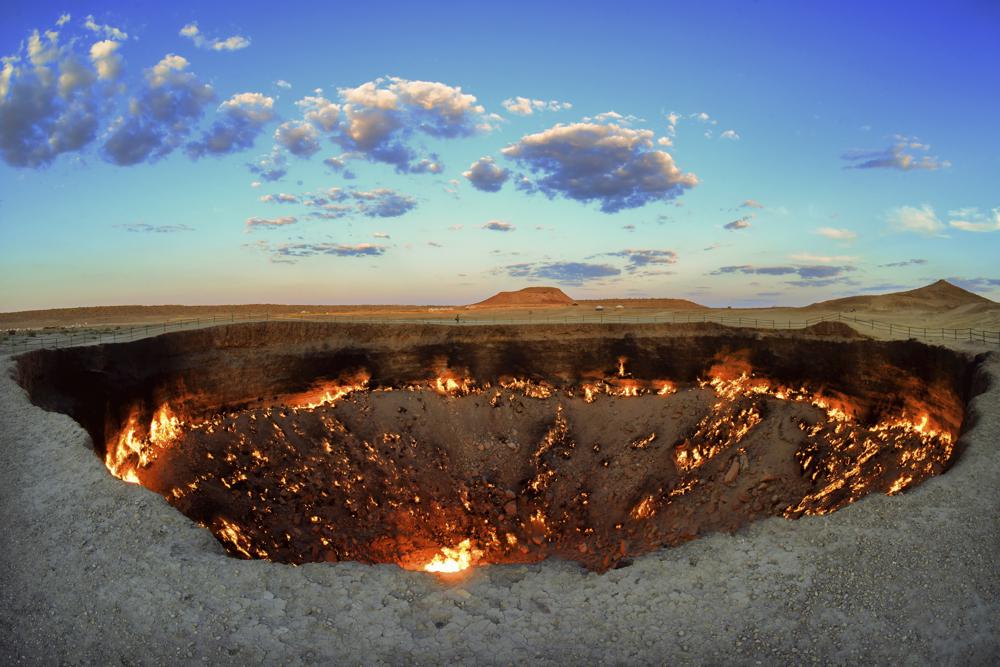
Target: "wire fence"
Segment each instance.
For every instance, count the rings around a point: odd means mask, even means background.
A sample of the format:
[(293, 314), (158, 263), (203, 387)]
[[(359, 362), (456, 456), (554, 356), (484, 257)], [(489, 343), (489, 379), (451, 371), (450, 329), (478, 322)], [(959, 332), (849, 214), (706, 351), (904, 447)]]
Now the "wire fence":
[(127, 342), (171, 332), (240, 323), (272, 321), (295, 322), (305, 321), (368, 324), (407, 324), (461, 326), (508, 325), (575, 324), (579, 325), (716, 323), (728, 326), (778, 330), (802, 329), (826, 321), (848, 322), (860, 331), (868, 330), (891, 338), (908, 339), (965, 341), (1000, 347), (1000, 331), (966, 328), (930, 327), (859, 318), (843, 313), (835, 313), (807, 319), (780, 319), (705, 313), (694, 311), (661, 313), (650, 315), (627, 315), (610, 312), (561, 316), (542, 313), (510, 318), (459, 314), (454, 317), (383, 317), (375, 315), (337, 314), (269, 314), (219, 315), (157, 323), (81, 328), (77, 331), (48, 333), (35, 331), (15, 331), (0, 342), (0, 352), (10, 354), (45, 348), (61, 348), (83, 345)]

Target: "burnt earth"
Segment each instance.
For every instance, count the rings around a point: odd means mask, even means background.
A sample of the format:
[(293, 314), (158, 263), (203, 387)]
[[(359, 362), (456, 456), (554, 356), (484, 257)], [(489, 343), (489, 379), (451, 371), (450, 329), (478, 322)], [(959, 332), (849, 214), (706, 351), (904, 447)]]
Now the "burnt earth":
[[(709, 326), (539, 327), (378, 327), (271, 323), (174, 334), (123, 345), (30, 353), (19, 358), (19, 378), (37, 404), (69, 412), (89, 430), (103, 459), (138, 424), (143, 455), (127, 459), (127, 471), (191, 518), (209, 527), (233, 555), (289, 562), (356, 560), (422, 568), (444, 549), (463, 549), (473, 563), (529, 562), (556, 555), (602, 571), (634, 555), (713, 531), (731, 531), (760, 516), (826, 513), (873, 492), (898, 492), (946, 469), (954, 455), (969, 383), (970, 361), (952, 352), (911, 342), (888, 343), (815, 335), (768, 335)], [(171, 438), (157, 441), (148, 426), (165, 404), (177, 415)], [(306, 400), (333, 386), (349, 388), (334, 400)], [(443, 377), (457, 379), (453, 387), (434, 382)]]

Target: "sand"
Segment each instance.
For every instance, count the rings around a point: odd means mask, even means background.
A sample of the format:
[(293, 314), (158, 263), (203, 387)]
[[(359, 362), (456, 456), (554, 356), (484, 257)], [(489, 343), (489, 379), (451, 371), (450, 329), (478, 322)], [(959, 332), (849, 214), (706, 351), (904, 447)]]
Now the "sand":
[(1000, 510), (1000, 355), (992, 354), (982, 367), (989, 390), (973, 399), (964, 452), (950, 471), (896, 497), (871, 496), (833, 514), (792, 521), (776, 518), (756, 522), (734, 535), (718, 534), (636, 558), (630, 566), (598, 575), (566, 562), (486, 567), (449, 581), (387, 565), (313, 564), (299, 567), (227, 558), (209, 532), (191, 523), (150, 491), (112, 479), (89, 447), (89, 436), (69, 417), (35, 408), (10, 377), (12, 362), (0, 357), (0, 513), (6, 521), (0, 542), (0, 660), (5, 664), (39, 663), (158, 664), (179, 662), (317, 664), (482, 663), (578, 664), (585, 662), (698, 664), (711, 663), (768, 664), (783, 663), (994, 664), (1000, 656), (1000, 527), (996, 519)]

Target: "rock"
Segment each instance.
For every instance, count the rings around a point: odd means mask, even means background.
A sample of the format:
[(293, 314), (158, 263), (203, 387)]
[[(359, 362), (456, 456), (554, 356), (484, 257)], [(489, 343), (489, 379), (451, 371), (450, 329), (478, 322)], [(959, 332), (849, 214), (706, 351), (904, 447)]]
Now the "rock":
[(723, 482), (730, 485), (734, 483), (740, 470), (739, 459), (734, 458), (727, 471), (723, 479)]
[(503, 507), (505, 514), (512, 516), (517, 513), (517, 504), (515, 500), (511, 500), (505, 503)]

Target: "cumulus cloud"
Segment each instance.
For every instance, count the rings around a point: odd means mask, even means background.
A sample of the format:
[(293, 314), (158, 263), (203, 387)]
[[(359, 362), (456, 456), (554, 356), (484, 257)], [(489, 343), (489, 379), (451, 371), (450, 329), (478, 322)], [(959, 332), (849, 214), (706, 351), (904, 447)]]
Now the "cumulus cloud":
[(292, 89), (292, 84), (285, 80), (279, 79), (274, 82), (277, 87), (284, 89)]
[[(35, 168), (49, 164), (62, 153), (78, 151), (95, 139), (97, 133), (104, 101), (95, 83), (100, 74), (86, 64), (87, 56), (73, 52), (70, 46), (59, 46), (59, 32), (51, 30), (40, 33), (36, 30), (30, 34), (26, 44), (14, 55), (0, 60), (0, 156), (9, 166)], [(104, 56), (100, 71), (109, 78), (118, 74), (118, 59), (101, 46), (98, 50), (99, 57)]]
[(945, 228), (944, 224), (940, 221), (932, 207), (928, 203), (918, 207), (908, 206), (902, 206), (892, 210), (888, 216), (888, 221), (891, 227), (897, 231), (914, 233), (926, 236), (933, 236), (940, 235)]
[(551, 280), (561, 284), (579, 285), (586, 281), (617, 276), (621, 274), (621, 270), (611, 265), (581, 262), (542, 262), (540, 263), (523, 263), (506, 266), (504, 270), (510, 277), (537, 280)]
[(179, 35), (190, 39), (194, 44), (198, 48), (216, 51), (233, 51), (242, 49), (250, 46), (250, 40), (244, 36), (236, 35), (225, 38), (210, 38), (205, 36), (195, 22), (184, 25), (179, 32)]
[(885, 268), (895, 268), (916, 265), (924, 265), (928, 263), (928, 260), (920, 258), (912, 259), (877, 265), (880, 267)]
[(976, 232), (980, 233), (1000, 231), (1000, 208), (995, 208), (988, 214), (984, 214), (976, 208), (963, 208), (949, 212), (949, 226), (967, 232)]
[(745, 215), (724, 225), (724, 229), (732, 231), (743, 229), (751, 227), (751, 221), (754, 216), (752, 215)]
[(900, 135), (896, 135), (894, 143), (886, 149), (879, 150), (861, 149), (853, 149), (844, 153), (841, 159), (853, 163), (844, 167), (848, 169), (861, 169), (890, 168), (904, 171), (917, 170), (934, 170), (951, 166), (950, 162), (927, 154), (931, 146), (913, 138)]
[(357, 201), (357, 209), (360, 214), (369, 217), (398, 217), (415, 208), (417, 203), (415, 199), (411, 197), (386, 188), (380, 188), (369, 191), (356, 191), (351, 194)]
[(518, 96), (517, 97), (505, 99), (502, 103), (503, 107), (509, 112), (518, 115), (530, 115), (536, 112), (552, 111), (556, 112), (572, 109), (572, 104), (568, 102), (561, 102), (553, 100), (548, 101)]
[(497, 220), (492, 220), (482, 225), (482, 229), (503, 232), (515, 231), (515, 226), (509, 222)]
[(211, 86), (203, 83), (192, 73), (187, 71), (188, 61), (181, 56), (169, 54), (146, 72), (144, 86), (138, 98), (131, 99), (129, 113), (117, 119), (112, 125), (103, 148), (106, 158), (117, 165), (130, 165), (157, 159), (169, 153), (180, 144), (190, 131), (191, 126), (201, 117), (205, 106), (215, 98)]
[(121, 72), (123, 62), (121, 56), (116, 53), (121, 43), (113, 40), (103, 40), (92, 44), (90, 51), (90, 57), (99, 79), (107, 81), (115, 81), (119, 76)]
[(265, 125), (275, 118), (274, 99), (259, 93), (248, 92), (235, 95), (221, 105), (218, 110), (223, 117), (214, 123), (199, 141), (189, 143), (186, 149), (189, 156), (197, 158), (207, 155), (222, 155), (251, 147)]
[(319, 133), (315, 126), (309, 123), (300, 121), (289, 121), (280, 125), (276, 130), (274, 136), (276, 144), (284, 148), (294, 155), (301, 157), (309, 157), (320, 150)]
[(841, 228), (822, 227), (815, 230), (815, 233), (829, 239), (841, 241), (852, 241), (857, 238), (857, 234), (853, 231)]
[(254, 162), (248, 163), (246, 165), (249, 171), (258, 176), (265, 181), (272, 182), (279, 180), (287, 174), (287, 160), (283, 153), (277, 150), (274, 150), (268, 155), (260, 157)]
[(338, 99), (334, 101), (324, 98), (320, 90), (296, 103), (303, 112), (303, 124), (328, 134), (330, 139), (346, 151), (345, 156), (392, 165), (400, 173), (441, 173), (443, 166), (435, 155), (419, 156), (409, 142), (417, 133), (436, 138), (451, 138), (469, 136), (477, 132), (492, 129), (493, 116), (487, 113), (475, 96), (463, 92), (461, 88), (438, 82), (409, 80), (396, 77), (386, 77), (364, 83), (356, 87), (338, 88)]
[(278, 193), (276, 194), (266, 194), (260, 197), (260, 202), (271, 203), (299, 203), (299, 198), (295, 195), (284, 193)]
[(114, 225), (115, 228), (123, 229), (126, 231), (134, 233), (174, 233), (179, 232), (194, 231), (194, 228), (184, 224), (175, 224), (155, 225), (144, 223), (130, 223), (124, 224)]
[(284, 216), (275, 218), (268, 218), (252, 217), (247, 219), (245, 225), (249, 231), (255, 228), (269, 228), (287, 226), (297, 222), (297, 218), (293, 216)]
[(653, 131), (622, 127), (614, 124), (575, 123), (570, 125), (559, 124), (542, 132), (524, 136), (518, 142), (503, 149), (503, 154), (529, 170), (535, 177), (522, 176), (518, 184), (521, 189), (536, 189), (551, 197), (557, 195), (583, 202), (597, 201), (605, 214), (641, 206), (652, 202), (670, 200), (698, 183), (696, 175), (682, 173), (668, 152), (653, 149)]
[[(128, 39), (128, 34), (116, 27), (105, 24), (98, 24), (95, 20), (93, 15), (89, 15), (85, 17), (84, 26), (87, 30), (114, 40), (123, 41)], [(61, 25), (69, 20), (70, 15), (65, 14), (57, 21), (57, 25)]]
[(608, 256), (621, 257), (628, 260), (625, 270), (631, 273), (645, 270), (653, 266), (664, 265), (671, 265), (676, 263), (678, 259), (677, 253), (671, 250), (649, 249), (627, 249), (616, 252), (604, 253)]
[(494, 158), (490, 156), (485, 156), (472, 163), (467, 171), (463, 172), (463, 176), (477, 189), (486, 192), (498, 192), (511, 175), (508, 169), (496, 165)]
[(720, 139), (725, 139), (730, 140), (737, 141), (741, 139), (740, 135), (735, 131), (731, 129), (724, 130), (719, 136)]

